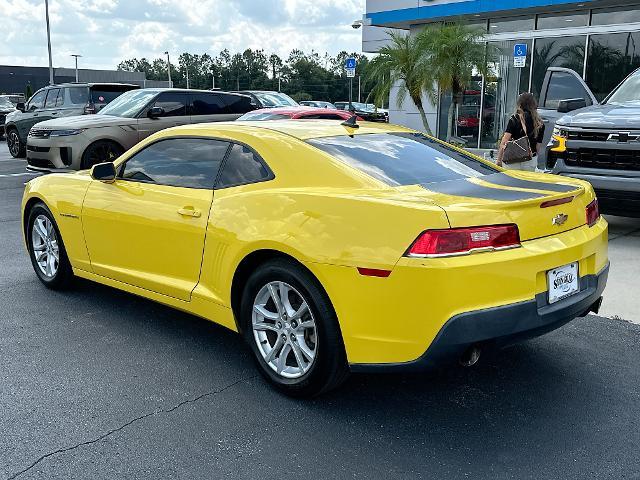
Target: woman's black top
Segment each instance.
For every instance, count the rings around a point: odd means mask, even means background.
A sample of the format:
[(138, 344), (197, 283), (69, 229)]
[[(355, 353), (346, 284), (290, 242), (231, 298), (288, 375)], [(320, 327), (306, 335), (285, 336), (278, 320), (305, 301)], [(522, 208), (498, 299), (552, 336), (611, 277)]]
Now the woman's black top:
[[(524, 113), (525, 120), (530, 146), (535, 156), (538, 143), (542, 143), (545, 130), (545, 125), (543, 124), (540, 128), (537, 135), (534, 134), (534, 123), (531, 115), (527, 110)], [(514, 141), (525, 136), (525, 133), (522, 128), (521, 122), (518, 115), (514, 113), (509, 120), (505, 132), (511, 134)]]

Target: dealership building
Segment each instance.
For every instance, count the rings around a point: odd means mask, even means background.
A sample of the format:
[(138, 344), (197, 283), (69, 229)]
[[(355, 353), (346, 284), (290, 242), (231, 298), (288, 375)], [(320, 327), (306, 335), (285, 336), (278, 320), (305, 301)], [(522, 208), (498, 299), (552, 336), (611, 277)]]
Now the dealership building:
[[(29, 84), (33, 92), (49, 84), (50, 75), (48, 67), (13, 66), (9, 65), (0, 65), (0, 93), (24, 93)], [(122, 83), (135, 84), (143, 87), (165, 87), (169, 85), (169, 81), (159, 81), (147, 80), (145, 72), (134, 72), (114, 70), (104, 70), (78, 69), (78, 81), (83, 82), (108, 83)], [(53, 68), (54, 83), (60, 83), (75, 82), (76, 69), (62, 68)]]
[[(573, 69), (600, 101), (631, 72), (640, 66), (640, 3), (606, 0), (445, 0), (367, 0), (363, 32), (363, 52), (374, 53), (387, 42), (389, 29), (414, 35), (430, 23), (461, 20), (487, 31), (487, 41), (496, 46), (500, 53), (486, 78), (477, 75), (466, 87), (455, 116), (456, 137), (460, 137), (468, 148), (494, 148), (509, 117), (514, 112), (516, 99), (519, 93), (530, 91), (539, 98), (547, 69), (554, 66)], [(436, 105), (424, 98), (430, 128), (442, 138), (446, 137), (448, 112), (452, 96), (442, 93)], [(397, 107), (395, 88), (390, 97), (390, 118), (392, 122), (423, 129), (419, 114), (409, 99), (405, 101), (402, 108)], [(526, 44), (526, 58), (515, 59), (514, 46)], [(581, 81), (573, 83), (578, 90)]]

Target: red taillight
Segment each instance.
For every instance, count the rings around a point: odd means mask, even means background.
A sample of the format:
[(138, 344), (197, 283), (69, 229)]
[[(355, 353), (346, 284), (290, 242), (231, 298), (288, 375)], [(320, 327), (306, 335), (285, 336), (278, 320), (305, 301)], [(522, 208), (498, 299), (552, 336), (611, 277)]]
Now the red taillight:
[(541, 203), (540, 208), (547, 208), (564, 204), (569, 203), (573, 200), (573, 196), (569, 197), (567, 197), (559, 199), (548, 201)]
[(519, 231), (516, 224), (500, 225), (464, 228), (460, 228), (426, 231), (416, 240), (407, 253), (408, 256), (425, 256), (456, 255), (470, 253), (475, 250), (489, 250), (513, 248), (520, 245)]
[(586, 220), (589, 227), (590, 227), (596, 224), (600, 217), (599, 207), (598, 204), (598, 200), (594, 199), (586, 208)]

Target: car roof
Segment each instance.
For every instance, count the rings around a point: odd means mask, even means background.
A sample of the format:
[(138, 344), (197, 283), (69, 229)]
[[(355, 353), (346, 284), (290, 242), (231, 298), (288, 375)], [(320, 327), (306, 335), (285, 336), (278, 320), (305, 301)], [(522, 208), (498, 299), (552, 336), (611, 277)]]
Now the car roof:
[(55, 84), (46, 86), (46, 88), (67, 87), (82, 87), (86, 86), (90, 87), (97, 86), (115, 86), (134, 87), (136, 88), (140, 86), (136, 84), (131, 84), (115, 82), (70, 82)]
[(337, 136), (379, 133), (406, 132), (413, 132), (413, 130), (400, 126), (383, 123), (367, 122), (360, 122), (358, 130), (344, 126), (340, 120), (273, 120), (268, 122), (262, 121), (221, 122), (185, 125), (168, 129), (163, 132), (179, 135), (187, 131), (201, 133), (206, 136), (209, 132), (213, 136), (223, 131), (229, 133), (245, 133), (258, 129), (275, 131), (302, 140), (306, 140), (316, 138)]

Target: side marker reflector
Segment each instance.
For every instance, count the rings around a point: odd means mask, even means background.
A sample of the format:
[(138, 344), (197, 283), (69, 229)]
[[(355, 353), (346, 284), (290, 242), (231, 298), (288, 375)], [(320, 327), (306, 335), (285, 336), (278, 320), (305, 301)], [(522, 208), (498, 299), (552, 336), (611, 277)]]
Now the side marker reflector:
[(358, 267), (357, 269), (360, 274), (360, 275), (367, 276), (386, 278), (390, 276), (391, 272), (390, 270), (385, 270), (366, 268)]

